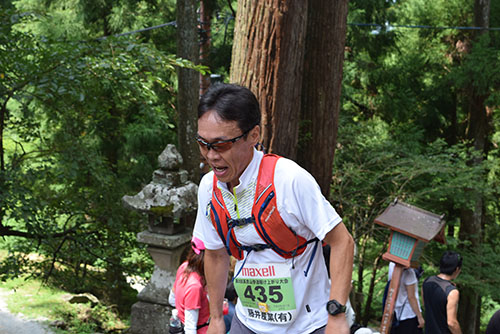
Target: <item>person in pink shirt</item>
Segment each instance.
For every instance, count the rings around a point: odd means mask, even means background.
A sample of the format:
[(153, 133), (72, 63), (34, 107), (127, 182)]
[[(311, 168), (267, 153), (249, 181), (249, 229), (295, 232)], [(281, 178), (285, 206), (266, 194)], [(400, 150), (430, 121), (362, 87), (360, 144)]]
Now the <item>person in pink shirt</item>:
[(204, 274), (204, 259), (205, 247), (203, 243), (200, 239), (193, 237), (191, 243), (191, 248), (186, 259), (177, 270), (176, 279), (172, 290), (175, 295), (175, 306), (178, 311), (178, 316), (184, 326), (184, 332), (187, 334), (204, 334), (208, 331), (209, 316), (210, 316), (206, 285)]

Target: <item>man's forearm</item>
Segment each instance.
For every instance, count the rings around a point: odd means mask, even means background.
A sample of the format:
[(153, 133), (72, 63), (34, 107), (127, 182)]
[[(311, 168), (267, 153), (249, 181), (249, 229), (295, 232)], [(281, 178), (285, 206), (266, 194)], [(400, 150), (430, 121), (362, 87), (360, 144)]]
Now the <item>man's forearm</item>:
[(212, 318), (216, 318), (223, 317), (222, 306), (227, 280), (229, 265), (229, 257), (224, 248), (217, 250), (206, 250), (205, 257), (205, 276), (209, 298), (210, 312)]
[(344, 304), (346, 303), (351, 289), (352, 270), (353, 266), (354, 242), (350, 234), (347, 230), (343, 223), (341, 223), (328, 233), (324, 240), (330, 245), (331, 250), (330, 257), (330, 274), (331, 280), (330, 299), (335, 299)]
[[(354, 242), (350, 234), (343, 223), (340, 223), (326, 235), (324, 241), (330, 245), (330, 274), (331, 280), (330, 295), (330, 299), (334, 299), (343, 304), (346, 304), (351, 288), (352, 269), (354, 250)], [(349, 334), (349, 329), (345, 314), (341, 313), (334, 316), (330, 315), (328, 317), (327, 325), (325, 329), (325, 334)]]

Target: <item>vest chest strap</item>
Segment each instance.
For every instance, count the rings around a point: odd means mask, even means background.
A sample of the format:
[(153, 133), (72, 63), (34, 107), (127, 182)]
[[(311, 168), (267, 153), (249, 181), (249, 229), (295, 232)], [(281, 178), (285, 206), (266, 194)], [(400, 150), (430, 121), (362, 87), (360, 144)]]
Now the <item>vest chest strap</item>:
[(244, 226), (250, 224), (254, 224), (255, 222), (255, 218), (251, 217), (247, 218), (243, 218), (237, 219), (230, 218), (227, 222), (230, 229), (237, 227)]

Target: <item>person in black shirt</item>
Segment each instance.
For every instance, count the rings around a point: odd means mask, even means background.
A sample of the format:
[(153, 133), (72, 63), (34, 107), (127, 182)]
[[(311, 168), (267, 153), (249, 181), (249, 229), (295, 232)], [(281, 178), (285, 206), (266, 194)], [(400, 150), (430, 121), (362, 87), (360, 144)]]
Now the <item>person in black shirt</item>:
[(460, 325), (457, 319), (457, 313), (459, 297), (459, 292), (455, 285), (451, 282), (459, 275), (462, 265), (462, 258), (457, 252), (447, 251), (442, 256), (440, 262), (440, 275), (428, 277), (424, 282), (422, 288), (422, 294), (424, 302), (425, 312), (425, 334), (440, 334), (445, 333), (458, 334), (462, 334)]
[(499, 334), (500, 332), (500, 309), (498, 310), (497, 310), (491, 318), (488, 324), (485, 334)]

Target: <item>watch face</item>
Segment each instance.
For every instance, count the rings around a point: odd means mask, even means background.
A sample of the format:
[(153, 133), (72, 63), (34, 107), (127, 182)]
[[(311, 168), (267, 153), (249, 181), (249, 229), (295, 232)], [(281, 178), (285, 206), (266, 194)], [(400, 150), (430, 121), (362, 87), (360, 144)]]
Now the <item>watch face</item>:
[(345, 312), (345, 306), (341, 305), (338, 301), (334, 300), (330, 300), (327, 304), (327, 309), (328, 313), (332, 315), (336, 315), (340, 313)]
[(329, 302), (328, 305), (328, 311), (330, 314), (335, 315), (337, 313), (338, 307), (335, 303), (331, 302)]

